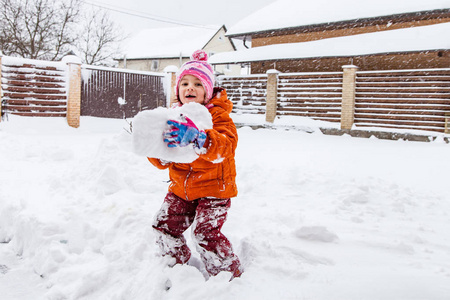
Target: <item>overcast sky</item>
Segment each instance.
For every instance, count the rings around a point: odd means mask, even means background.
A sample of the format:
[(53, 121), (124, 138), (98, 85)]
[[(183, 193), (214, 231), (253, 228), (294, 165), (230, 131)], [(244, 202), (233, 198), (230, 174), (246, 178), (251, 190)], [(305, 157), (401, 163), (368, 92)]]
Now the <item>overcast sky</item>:
[[(130, 14), (119, 13), (114, 11), (110, 11), (111, 15), (122, 27), (125, 33), (132, 33), (143, 28), (167, 27), (174, 26), (178, 23), (185, 23), (203, 25), (220, 25), (224, 24), (229, 28), (243, 18), (257, 10), (277, 0), (223, 0), (219, 1), (209, 0), (130, 0), (126, 1), (122, 0), (84, 0), (87, 4), (91, 3), (110, 8), (114, 10), (124, 10)], [(132, 15), (146, 15), (148, 19)], [(150, 18), (169, 21), (164, 22), (153, 20)]]

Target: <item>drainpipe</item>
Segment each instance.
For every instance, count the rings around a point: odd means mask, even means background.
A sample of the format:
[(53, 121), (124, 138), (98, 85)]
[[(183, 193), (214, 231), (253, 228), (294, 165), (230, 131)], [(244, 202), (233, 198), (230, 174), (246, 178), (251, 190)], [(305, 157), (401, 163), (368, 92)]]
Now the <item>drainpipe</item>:
[(247, 36), (245, 36), (243, 42), (243, 46), (248, 49), (250, 48), (246, 45)]

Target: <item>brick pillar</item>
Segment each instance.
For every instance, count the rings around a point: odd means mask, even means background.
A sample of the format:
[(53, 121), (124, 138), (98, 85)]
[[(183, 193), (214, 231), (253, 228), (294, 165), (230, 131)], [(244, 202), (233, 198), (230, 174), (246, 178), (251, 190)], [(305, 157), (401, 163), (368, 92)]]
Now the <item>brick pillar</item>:
[(279, 71), (271, 69), (273, 70), (267, 70), (267, 84), (266, 107), (266, 122), (268, 122), (273, 123), (275, 119), (277, 111), (277, 95), (278, 77)]
[(170, 108), (173, 104), (177, 102), (176, 95), (176, 74), (179, 68), (173, 65), (170, 65), (164, 68), (164, 72), (166, 73), (166, 83), (170, 86), (169, 90), (166, 90), (167, 94), (167, 97), (166, 106)]
[(359, 67), (352, 65), (344, 65), (343, 68), (343, 84), (342, 93), (341, 116), (341, 129), (351, 129), (353, 125), (354, 121), (355, 101), (356, 77), (356, 72)]
[(1, 50), (0, 52), (0, 121), (1, 123), (2, 107), (2, 87), (1, 82), (2, 74), (1, 70), (2, 62), (2, 57), (3, 55)]
[(81, 61), (77, 56), (69, 55), (63, 58), (63, 62), (67, 62), (69, 79), (67, 91), (67, 121), (69, 126), (77, 128), (80, 126), (81, 102)]
[(444, 132), (445, 134), (449, 134), (450, 132), (450, 113), (445, 113), (445, 125)]
[(169, 73), (171, 82), (170, 86), (171, 86), (169, 94), (169, 106), (167, 107), (171, 107), (174, 103), (178, 102), (177, 98), (176, 97), (176, 72), (174, 72), (170, 71)]

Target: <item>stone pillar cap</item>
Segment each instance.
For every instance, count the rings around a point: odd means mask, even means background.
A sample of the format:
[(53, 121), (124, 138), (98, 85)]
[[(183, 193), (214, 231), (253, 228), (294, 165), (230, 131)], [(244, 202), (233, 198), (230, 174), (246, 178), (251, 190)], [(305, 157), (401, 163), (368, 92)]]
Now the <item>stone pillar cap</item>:
[(82, 64), (82, 62), (80, 58), (75, 55), (67, 55), (62, 58), (62, 62), (66, 63), (67, 64), (71, 63), (74, 64)]
[(176, 73), (178, 71), (178, 67), (174, 65), (169, 65), (165, 67), (163, 71), (166, 73)]

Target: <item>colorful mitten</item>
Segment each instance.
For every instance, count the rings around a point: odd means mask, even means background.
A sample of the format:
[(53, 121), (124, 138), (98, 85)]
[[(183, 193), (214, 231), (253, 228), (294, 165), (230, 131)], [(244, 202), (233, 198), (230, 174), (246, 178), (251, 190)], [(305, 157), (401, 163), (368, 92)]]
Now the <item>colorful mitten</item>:
[(193, 143), (195, 147), (199, 149), (202, 148), (206, 140), (206, 132), (202, 130), (199, 130), (192, 120), (185, 116), (181, 116), (185, 119), (184, 123), (183, 121), (170, 120), (166, 122), (171, 128), (163, 134), (164, 138), (164, 142), (168, 143), (168, 147), (184, 147), (192, 143)]

